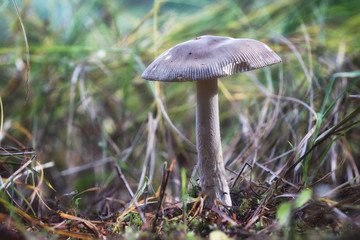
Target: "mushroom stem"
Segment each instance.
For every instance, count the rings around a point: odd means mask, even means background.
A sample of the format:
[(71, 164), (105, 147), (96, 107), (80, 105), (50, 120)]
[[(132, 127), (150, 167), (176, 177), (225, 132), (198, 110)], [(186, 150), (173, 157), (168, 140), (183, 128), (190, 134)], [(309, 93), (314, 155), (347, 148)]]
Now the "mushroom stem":
[(207, 194), (207, 205), (211, 207), (216, 200), (219, 201), (228, 206), (232, 206), (228, 184), (226, 180), (226, 175), (223, 160), (221, 141), (220, 133), (219, 118), (218, 93), (218, 88), (217, 77), (206, 81), (203, 80), (197, 81), (197, 96), (196, 119), (196, 140), (198, 155), (198, 164), (199, 170), (200, 186), (204, 194)]

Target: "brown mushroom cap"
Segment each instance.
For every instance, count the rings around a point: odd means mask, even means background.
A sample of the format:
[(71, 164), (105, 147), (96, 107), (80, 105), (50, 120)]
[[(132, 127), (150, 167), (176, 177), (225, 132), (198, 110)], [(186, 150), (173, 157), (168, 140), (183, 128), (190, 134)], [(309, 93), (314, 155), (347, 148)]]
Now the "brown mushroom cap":
[(236, 39), (228, 37), (211, 36), (201, 36), (177, 45), (162, 53), (155, 61), (151, 63), (143, 73), (141, 77), (146, 80), (161, 81), (171, 81), (175, 82), (205, 80), (224, 77), (233, 74), (252, 70), (281, 62), (281, 58), (271, 49), (265, 44), (259, 41), (250, 39)]

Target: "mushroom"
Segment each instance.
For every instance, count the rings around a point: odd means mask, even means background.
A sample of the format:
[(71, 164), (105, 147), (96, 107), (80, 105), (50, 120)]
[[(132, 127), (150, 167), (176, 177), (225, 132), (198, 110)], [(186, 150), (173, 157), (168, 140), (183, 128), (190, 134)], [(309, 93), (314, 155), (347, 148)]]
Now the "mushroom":
[(218, 90), (218, 78), (267, 66), (281, 62), (281, 58), (271, 49), (265, 44), (259, 41), (250, 39), (236, 39), (228, 37), (214, 36), (205, 35), (207, 36), (201, 36), (177, 45), (167, 50), (148, 66), (141, 76), (143, 79), (155, 81), (175, 82), (196, 81), (197, 87), (196, 122), (196, 143), (198, 155), (198, 161), (200, 185), (202, 192), (208, 195), (206, 203), (210, 208), (218, 200), (228, 207), (232, 205), (223, 159), (219, 123)]

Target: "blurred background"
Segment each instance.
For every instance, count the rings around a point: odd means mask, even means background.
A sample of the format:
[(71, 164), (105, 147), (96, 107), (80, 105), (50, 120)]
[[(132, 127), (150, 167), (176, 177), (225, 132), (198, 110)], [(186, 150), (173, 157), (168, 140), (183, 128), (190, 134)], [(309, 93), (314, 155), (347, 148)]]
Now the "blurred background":
[[(201, 35), (218, 35), (239, 38), (254, 38), (267, 44), (282, 57), (283, 63), (266, 68), (221, 79), (219, 87), (220, 115), (224, 155), (231, 186), (238, 186), (234, 182), (240, 171), (246, 166), (243, 175), (261, 183), (270, 183), (287, 163), (309, 150), (319, 135), (339, 123), (359, 105), (359, 98), (349, 96), (358, 95), (360, 86), (355, 78), (342, 77), (333, 79), (333, 74), (340, 72), (350, 73), (360, 70), (360, 5), (358, 0), (323, 0), (313, 1), (291, 0), (248, 0), (149, 1), (131, 0), (111, 1), (89, 0), (85, 1), (71, 0), (56, 1), (16, 0), (26, 32), (29, 48), (31, 68), (27, 87), (27, 59), (24, 36), (13, 2), (4, 0), (0, 4), (0, 94), (3, 106), (3, 132), (0, 137), (0, 144), (3, 149), (19, 151), (24, 148), (34, 148), (36, 155), (33, 166), (44, 165), (45, 179), (49, 182), (42, 185), (44, 197), (50, 206), (55, 206), (56, 201), (64, 201), (75, 193), (98, 187), (84, 194), (82, 201), (88, 209), (96, 205), (100, 208), (110, 199), (128, 201), (129, 197), (114, 169), (113, 161), (117, 162), (134, 191), (149, 183), (148, 194), (152, 196), (161, 182), (164, 162), (176, 161), (167, 193), (168, 200), (178, 199), (180, 192), (180, 168), (186, 168), (189, 182), (196, 183), (195, 121), (195, 83), (154, 83), (143, 80), (140, 76), (148, 64), (164, 51), (177, 44)], [(321, 144), (286, 177), (292, 184), (311, 184), (327, 174), (326, 183), (335, 185), (348, 180), (358, 181), (360, 156), (358, 114), (341, 129), (347, 133), (338, 140), (334, 134)], [(23, 164), (24, 156), (11, 159)], [(12, 172), (2, 169), (2, 178)], [(318, 113), (325, 114), (320, 123)], [(49, 183), (57, 191), (51, 190)]]

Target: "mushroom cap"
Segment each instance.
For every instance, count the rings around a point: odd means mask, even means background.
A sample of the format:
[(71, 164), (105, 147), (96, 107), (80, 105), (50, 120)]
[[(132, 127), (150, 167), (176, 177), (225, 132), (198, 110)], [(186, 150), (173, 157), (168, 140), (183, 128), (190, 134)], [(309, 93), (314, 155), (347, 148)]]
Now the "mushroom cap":
[(260, 68), (281, 62), (281, 58), (269, 47), (265, 44), (259, 41), (251, 39), (236, 39), (228, 37), (214, 36), (207, 35), (201, 36), (179, 44), (169, 49), (163, 53), (146, 68), (141, 77), (146, 80), (176, 82), (204, 80), (223, 77), (234, 74)]

